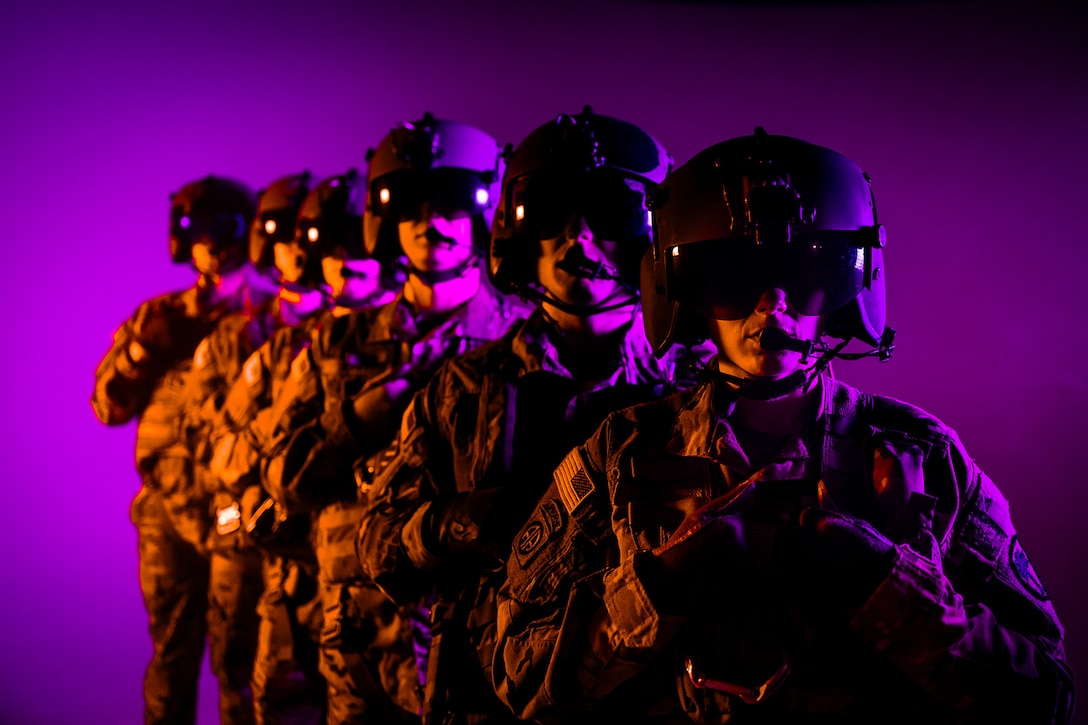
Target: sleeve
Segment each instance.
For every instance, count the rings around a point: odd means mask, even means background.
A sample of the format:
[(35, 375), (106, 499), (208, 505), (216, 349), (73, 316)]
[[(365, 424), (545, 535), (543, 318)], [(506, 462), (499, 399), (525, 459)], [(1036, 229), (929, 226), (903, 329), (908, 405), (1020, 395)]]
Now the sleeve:
[(271, 343), (265, 343), (246, 360), (242, 367), (242, 373), (231, 385), (209, 431), (209, 443), (212, 449), (209, 470), (220, 486), (236, 495), (241, 495), (246, 486), (258, 477), (258, 456), (264, 437), (258, 415), (271, 404)]
[(260, 458), (261, 480), (263, 487), (282, 508), (284, 515), (293, 515), (315, 510), (339, 498), (328, 481), (341, 482), (323, 452), (325, 437), (320, 425), (320, 417), (324, 408), (325, 394), (319, 369), (315, 363), (312, 348), (305, 348), (295, 357), (287, 380), (275, 398), (269, 416), (258, 416), (267, 427), (268, 443)]
[(180, 360), (191, 356), (196, 343), (191, 341), (196, 321), (186, 317), (185, 305), (178, 295), (167, 295), (144, 302), (135, 312), (114, 334), (111, 347), (97, 368), (95, 389), (92, 398), (92, 406), (99, 420), (108, 425), (119, 425), (129, 421), (141, 413), (148, 403), (155, 386), (168, 368)]
[(183, 425), (194, 462), (206, 471), (211, 457), (209, 434), (222, 401), (220, 394), (226, 382), (220, 357), (222, 350), (215, 342), (216, 332), (201, 341), (194, 354), (191, 372), (185, 381), (183, 419)]
[(518, 716), (527, 719), (562, 718), (590, 710), (608, 694), (643, 671), (682, 625), (683, 618), (661, 614), (652, 605), (638, 574), (638, 547), (630, 530), (625, 507), (611, 503), (601, 456), (593, 453), (608, 436), (608, 421), (586, 445), (571, 452), (555, 472), (552, 484), (516, 538), (508, 564), (508, 578), (498, 595), (498, 641), (492, 673), (497, 694)]
[(963, 492), (962, 502), (939, 556), (928, 557), (900, 544), (892, 571), (853, 619), (851, 626), (873, 648), (936, 698), (968, 713), (971, 721), (1068, 722), (1075, 698), (1072, 673), (1065, 661), (1062, 627), (1047, 594), (1027, 556), (1013, 526), (1007, 501), (988, 477), (968, 457), (954, 438), (948, 459), (930, 467), (926, 478), (952, 476), (951, 484)]
[(368, 506), (357, 535), (357, 551), (364, 572), (396, 601), (409, 601), (418, 598), (429, 586), (432, 581), (428, 570), (439, 563), (439, 554), (424, 545), (422, 527), (427, 511), (438, 492), (428, 473), (428, 462), (432, 460), (432, 443), (438, 437), (429, 413), (428, 397), (437, 384), (437, 378), (415, 394), (401, 418), (401, 425), (391, 446), (371, 460), (362, 460), (356, 467), (356, 475)]

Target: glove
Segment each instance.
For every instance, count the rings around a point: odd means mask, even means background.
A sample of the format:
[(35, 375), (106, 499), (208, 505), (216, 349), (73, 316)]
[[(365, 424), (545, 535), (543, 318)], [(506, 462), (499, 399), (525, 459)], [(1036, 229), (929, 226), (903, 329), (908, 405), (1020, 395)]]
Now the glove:
[(518, 499), (508, 486), (477, 490), (460, 494), (450, 499), (433, 501), (428, 509), (423, 526), (424, 545), (434, 553), (457, 552), (477, 554), (504, 559), (509, 551), (514, 533), (524, 517), (519, 517), (515, 511)]
[(864, 604), (890, 572), (896, 556), (895, 547), (891, 541), (864, 520), (816, 507), (808, 507), (801, 514), (797, 545), (798, 561), (801, 581), (819, 605), (841, 612), (855, 611)]
[(756, 484), (744, 484), (690, 514), (664, 545), (650, 552), (642, 552), (636, 560), (636, 571), (656, 609), (669, 614), (692, 615), (720, 609), (727, 603), (729, 592), (753, 580), (757, 566), (750, 545), (748, 514), (756, 501)]

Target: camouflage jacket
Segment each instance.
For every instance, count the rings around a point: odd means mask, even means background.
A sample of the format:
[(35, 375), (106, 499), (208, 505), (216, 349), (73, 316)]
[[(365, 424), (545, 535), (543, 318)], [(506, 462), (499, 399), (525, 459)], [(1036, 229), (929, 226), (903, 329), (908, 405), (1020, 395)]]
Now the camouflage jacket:
[[(1066, 722), (1073, 708), (1073, 681), (1064, 659), (1062, 628), (1012, 526), (1006, 499), (966, 453), (954, 431), (914, 406), (855, 390), (824, 373), (820, 390), (822, 406), (808, 434), (786, 440), (766, 466), (753, 468), (731, 424), (724, 384), (718, 378), (691, 390), (610, 416), (586, 443), (572, 451), (556, 471), (549, 489), (517, 537), (508, 564), (508, 579), (498, 597), (499, 630), (493, 677), (498, 693), (518, 715), (541, 720), (596, 721), (602, 713), (639, 722)], [(695, 619), (655, 609), (640, 576), (639, 557), (665, 542), (689, 512), (745, 481), (771, 486), (821, 480), (840, 510), (869, 522), (896, 543), (892, 570), (858, 610), (843, 613), (841, 620), (806, 620), (786, 585), (780, 600), (759, 589), (740, 589), (722, 605), (731, 617)], [(888, 502), (914, 491), (934, 503), (925, 526), (904, 528), (890, 516)], [(778, 691), (750, 705), (737, 694), (696, 686), (697, 677), (684, 671), (691, 662), (715, 681), (754, 687), (779, 679)], [(706, 577), (732, 577), (724, 570), (706, 572)], [(783, 682), (782, 664), (793, 662)]]
[[(136, 440), (136, 463), (145, 487), (161, 494), (173, 522), (183, 536), (195, 545), (202, 546), (206, 529), (207, 498), (195, 482), (192, 465), (192, 444), (185, 427), (186, 391), (196, 347), (224, 317), (240, 309), (248, 301), (243, 297), (211, 307), (202, 302), (203, 291), (195, 286), (184, 291), (166, 294), (147, 301), (115, 332), (112, 346), (98, 367), (92, 405), (99, 420), (109, 425), (120, 425), (138, 416)], [(138, 362), (133, 359), (134, 344), (140, 347), (146, 356)]]
[[(206, 492), (213, 498), (209, 514), (216, 523), (216, 533), (210, 537), (209, 546), (215, 549), (240, 544), (233, 535), (241, 530), (260, 501), (257, 478), (255, 474), (259, 435), (256, 418), (260, 410), (268, 406), (276, 372), (283, 381), (293, 356), (298, 352), (297, 340), (306, 334), (313, 316), (306, 319), (292, 331), (284, 325), (282, 304), (289, 304), (275, 296), (261, 307), (247, 312), (239, 312), (224, 318), (211, 334), (200, 343), (194, 355), (192, 373), (187, 383), (185, 423), (192, 441), (196, 476)], [(238, 504), (243, 497), (246, 505)]]
[[(680, 352), (660, 362), (652, 356), (640, 314), (635, 315), (608, 371), (599, 381), (581, 382), (562, 366), (554, 340), (557, 333), (540, 310), (501, 339), (444, 363), (425, 388), (412, 398), (394, 445), (361, 468), (357, 477), (366, 482), (369, 469), (377, 469), (373, 481), (364, 485), (369, 506), (360, 527), (357, 549), (365, 572), (398, 601), (430, 596), (436, 597), (432, 618), (435, 626), (428, 681), (429, 718), (442, 723), (447, 711), (489, 716), (489, 721), (513, 719), (490, 687), (491, 656), (494, 645), (494, 595), (505, 573), (504, 563), (512, 537), (548, 485), (551, 470), (573, 446), (587, 438), (608, 412), (661, 396), (686, 385), (687, 366)], [(429, 508), (460, 496), (484, 495), (487, 503), (475, 509), (480, 519), (465, 523), (492, 549), (489, 553), (448, 552), (430, 542), (422, 529)]]
[[(470, 300), (434, 327), (422, 331), (402, 294), (386, 305), (345, 316), (326, 319), (315, 331), (312, 344), (295, 359), (288, 382), (273, 404), (271, 422), (274, 431), (267, 458), (262, 460), (262, 483), (287, 516), (317, 511), (316, 549), (323, 578), (340, 581), (361, 577), (354, 549), (354, 534), (360, 511), (352, 464), (359, 457), (388, 446), (412, 392), (423, 385), (440, 362), (500, 336), (511, 323), (502, 300), (486, 286)], [(366, 421), (355, 415), (356, 398), (366, 399)]]

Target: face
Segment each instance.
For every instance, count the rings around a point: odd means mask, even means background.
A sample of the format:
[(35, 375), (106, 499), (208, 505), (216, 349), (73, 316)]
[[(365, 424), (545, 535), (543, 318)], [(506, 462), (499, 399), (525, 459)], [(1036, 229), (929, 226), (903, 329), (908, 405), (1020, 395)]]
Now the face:
[(274, 264), (281, 274), (281, 278), (284, 282), (297, 283), (302, 279), (308, 259), (306, 251), (296, 243), (292, 242), (277, 242), (274, 246)]
[(219, 256), (213, 253), (213, 249), (210, 243), (206, 242), (197, 242), (192, 245), (192, 264), (201, 275), (215, 275), (221, 272), (221, 261)]
[(416, 218), (398, 223), (400, 244), (412, 267), (426, 272), (442, 272), (463, 266), (473, 255), (472, 218), (468, 216), (451, 220), (437, 215), (429, 204), (423, 204)]
[(783, 378), (803, 367), (810, 367), (815, 361), (811, 358), (802, 366), (800, 353), (789, 351), (764, 351), (759, 342), (759, 336), (764, 328), (777, 328), (794, 337), (805, 340), (815, 340), (820, 331), (821, 316), (803, 315), (794, 309), (784, 291), (780, 289), (769, 289), (764, 292), (752, 313), (748, 317), (737, 320), (709, 320), (709, 333), (719, 352), (719, 367), (722, 372), (744, 378), (762, 377), (772, 379)]
[(332, 296), (357, 301), (365, 300), (377, 292), (380, 279), (380, 266), (376, 260), (345, 259), (338, 254), (322, 257), (321, 262), (323, 277), (331, 289)]
[(630, 296), (630, 292), (616, 281), (604, 278), (590, 279), (577, 275), (565, 268), (577, 261), (583, 262), (585, 268), (595, 268), (602, 264), (607, 269), (615, 272), (619, 243), (598, 238), (582, 216), (576, 214), (568, 222), (562, 234), (557, 237), (540, 241), (541, 252), (537, 264), (538, 279), (549, 295), (561, 301), (574, 305), (603, 305)]

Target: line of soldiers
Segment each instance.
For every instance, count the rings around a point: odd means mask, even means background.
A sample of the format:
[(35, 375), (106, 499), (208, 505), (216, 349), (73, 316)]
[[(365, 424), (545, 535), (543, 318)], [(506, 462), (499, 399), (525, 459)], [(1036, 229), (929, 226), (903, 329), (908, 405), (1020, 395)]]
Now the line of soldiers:
[[(154, 653), (144, 681), (145, 723), (194, 723), (197, 677), (207, 640), (224, 723), (487, 723), (624, 719), (640, 722), (926, 721), (975, 722), (1013, 713), (1030, 722), (1065, 722), (1072, 712), (1073, 681), (1063, 656), (1061, 626), (1013, 528), (1006, 502), (947, 427), (913, 406), (859, 392), (832, 378), (831, 359), (891, 354), (894, 333), (884, 325), (883, 230), (867, 177), (852, 162), (829, 149), (763, 132), (714, 145), (676, 170), (666, 149), (639, 126), (586, 109), (548, 121), (505, 150), (480, 128), (431, 116), (395, 127), (368, 153), (365, 179), (354, 170), (316, 182), (305, 172), (279, 178), (255, 194), (235, 180), (209, 175), (171, 195), (170, 256), (199, 272), (193, 288), (146, 301), (121, 327), (98, 371), (92, 406), (107, 425), (138, 418), (136, 460), (143, 484), (132, 506)], [(851, 339), (873, 348), (863, 354), (845, 350)]]

